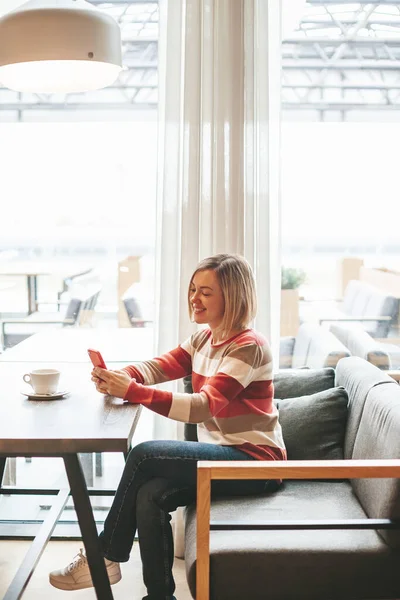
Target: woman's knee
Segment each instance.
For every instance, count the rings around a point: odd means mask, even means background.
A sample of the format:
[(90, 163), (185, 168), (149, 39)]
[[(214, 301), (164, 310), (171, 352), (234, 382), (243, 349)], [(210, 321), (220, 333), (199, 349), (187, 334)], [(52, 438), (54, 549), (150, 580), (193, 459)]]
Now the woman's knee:
[(146, 441), (138, 444), (132, 447), (131, 451), (129, 453), (128, 460), (139, 460), (154, 456), (159, 454), (160, 450), (158, 441)]
[(181, 455), (185, 448), (186, 442), (178, 442), (171, 440), (152, 440), (148, 441), (142, 442), (132, 448), (129, 454), (129, 458), (141, 459), (148, 458), (169, 457), (173, 458)]
[(184, 506), (189, 504), (195, 500), (195, 492), (194, 488), (180, 485), (165, 478), (159, 477), (155, 477), (141, 485), (138, 491), (137, 500), (137, 513), (147, 512), (150, 506), (155, 506), (165, 512), (172, 512), (179, 506)]

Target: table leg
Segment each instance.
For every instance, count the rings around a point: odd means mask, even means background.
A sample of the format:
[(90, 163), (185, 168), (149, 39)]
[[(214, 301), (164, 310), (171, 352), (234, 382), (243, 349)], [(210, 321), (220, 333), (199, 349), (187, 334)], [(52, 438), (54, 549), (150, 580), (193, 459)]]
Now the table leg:
[(5, 457), (0, 457), (0, 487), (2, 486), (6, 463), (7, 458)]
[(113, 597), (103, 557), (88, 493), (81, 465), (77, 454), (63, 455), (66, 470), (77, 515), (88, 560), (88, 562), (94, 586), (98, 600), (112, 600)]
[(28, 304), (28, 314), (32, 314), (32, 313), (37, 311), (38, 290), (37, 289), (37, 275), (33, 274), (29, 274), (27, 277), (27, 282)]

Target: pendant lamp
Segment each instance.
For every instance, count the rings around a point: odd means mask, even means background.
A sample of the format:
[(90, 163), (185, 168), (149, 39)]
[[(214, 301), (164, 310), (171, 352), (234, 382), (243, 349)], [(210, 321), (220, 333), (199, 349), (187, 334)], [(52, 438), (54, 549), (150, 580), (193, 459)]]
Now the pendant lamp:
[(66, 93), (91, 91), (105, 87), (113, 83), (122, 69), (121, 34), (118, 24), (111, 16), (104, 13), (85, 0), (30, 0), (0, 18), (0, 82), (6, 87), (19, 92), (46, 93)]
[(25, 3), (28, 0), (0, 0), (0, 17), (8, 12)]

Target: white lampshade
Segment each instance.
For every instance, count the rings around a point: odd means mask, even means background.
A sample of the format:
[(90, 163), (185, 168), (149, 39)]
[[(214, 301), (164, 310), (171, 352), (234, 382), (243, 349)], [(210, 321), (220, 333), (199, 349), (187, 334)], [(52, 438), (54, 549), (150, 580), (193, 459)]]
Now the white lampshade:
[(0, 17), (28, 1), (26, 0), (0, 0)]
[(31, 0), (0, 18), (0, 82), (5, 86), (16, 91), (40, 93), (75, 92), (91, 91), (105, 87), (114, 82), (122, 68), (121, 35), (117, 22), (110, 16), (100, 11), (84, 0)]
[(300, 23), (305, 11), (307, 0), (281, 0), (282, 20), (282, 39), (285, 39), (291, 36), (291, 35), (297, 28)]

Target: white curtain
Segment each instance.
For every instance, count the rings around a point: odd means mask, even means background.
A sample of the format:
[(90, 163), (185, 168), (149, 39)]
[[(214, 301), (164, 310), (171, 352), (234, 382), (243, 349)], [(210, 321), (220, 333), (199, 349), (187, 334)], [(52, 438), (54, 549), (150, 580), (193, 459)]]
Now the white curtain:
[[(253, 266), (257, 282), (259, 306), (255, 327), (269, 338), (276, 357), (279, 342), (280, 246), (279, 158), (280, 150), (280, 4), (277, 0), (160, 0), (159, 85), (158, 227), (157, 236), (157, 285), (158, 327), (157, 350), (159, 354), (175, 347), (195, 330), (187, 315), (187, 290), (191, 274), (200, 259), (219, 252), (234, 252), (244, 255)], [(154, 437), (173, 438), (177, 429), (166, 419), (156, 418)]]

